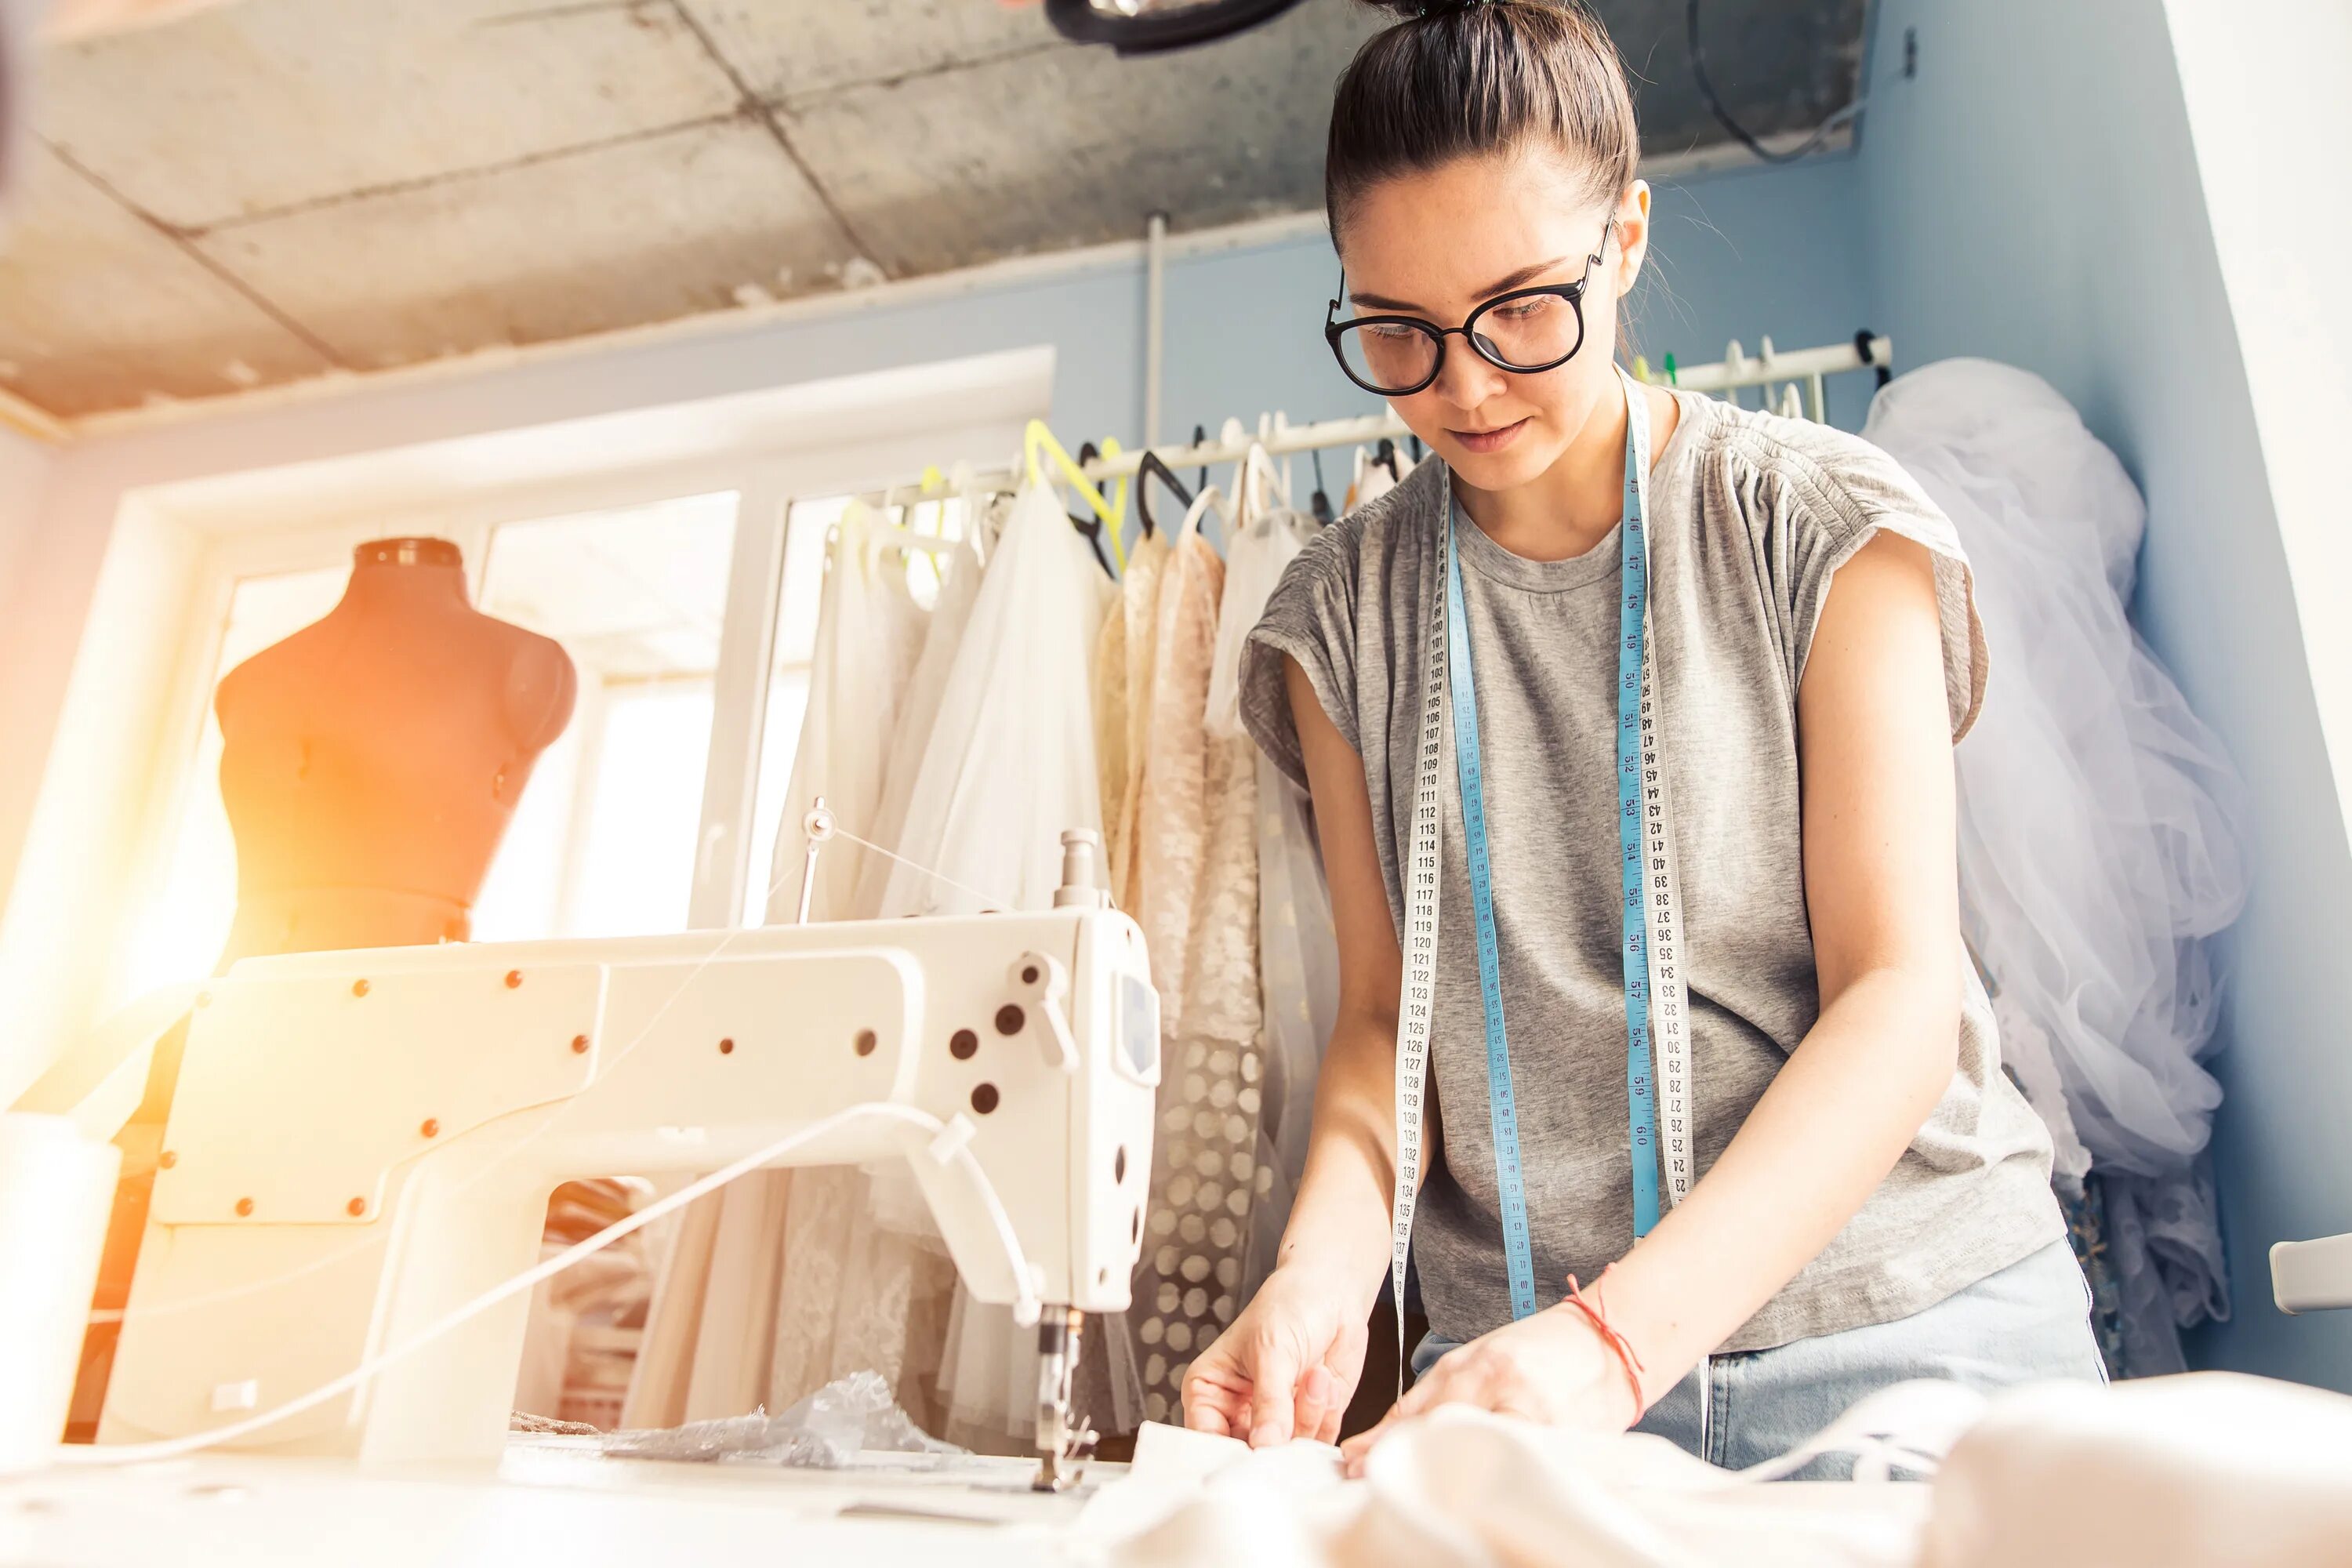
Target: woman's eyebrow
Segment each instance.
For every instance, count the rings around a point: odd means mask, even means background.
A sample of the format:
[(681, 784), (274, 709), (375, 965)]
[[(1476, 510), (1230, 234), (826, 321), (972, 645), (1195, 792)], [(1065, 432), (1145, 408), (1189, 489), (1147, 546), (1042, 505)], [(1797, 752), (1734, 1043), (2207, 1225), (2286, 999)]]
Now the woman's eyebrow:
[[(1525, 267), (1492, 283), (1478, 292), (1478, 298), (1485, 299), (1524, 286), (1538, 277), (1565, 264), (1571, 258), (1564, 256)], [(1422, 308), (1412, 303), (1365, 291), (1350, 290), (1349, 299), (1356, 305), (1404, 313), (1417, 313)]]

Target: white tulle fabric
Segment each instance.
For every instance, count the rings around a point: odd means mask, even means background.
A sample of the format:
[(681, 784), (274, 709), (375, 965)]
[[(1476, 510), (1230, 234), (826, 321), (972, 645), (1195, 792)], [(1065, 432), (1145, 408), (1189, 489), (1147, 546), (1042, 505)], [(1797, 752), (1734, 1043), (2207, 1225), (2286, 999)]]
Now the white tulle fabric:
[(1966, 935), (1994, 991), (2005, 1057), (2059, 1137), (2061, 1171), (2080, 1177), (2085, 1153), (2106, 1198), (2108, 1244), (2122, 1288), (2126, 1351), (2135, 1373), (2180, 1369), (2176, 1327), (2228, 1313), (2228, 1298), (2211, 1190), (2200, 1164), (2221, 1089), (2201, 1063), (2212, 1040), (2219, 981), (2211, 938), (2238, 917), (2247, 893), (2243, 788), (2222, 748), (2138, 637), (2126, 614), (2146, 508), (2123, 467), (2055, 391), (2032, 374), (1982, 360), (1951, 360), (1904, 375), (1877, 395), (1864, 434), (1899, 459), (1953, 521), (1970, 557), (1996, 675), (1982, 717), (1958, 753), (1960, 871)]
[[(1033, 486), (1016, 498), (988, 563), (906, 786), (908, 805), (894, 850), (903, 858), (882, 878), (876, 916), (977, 914), (989, 908), (1049, 910), (1061, 876), (1060, 834), (1070, 827), (1101, 831), (1102, 820), (1088, 671), (1112, 589), (1051, 491)], [(1017, 1330), (1008, 1310), (972, 1302), (954, 1284), (951, 1268), (940, 1275), (940, 1299), (953, 1298), (937, 1382), (943, 1418), (930, 1430), (970, 1447), (1000, 1452), (1022, 1450), (1034, 1431), (1034, 1333)], [(900, 1216), (885, 1216), (886, 1226), (929, 1226), (909, 1185)]]
[[(946, 1420), (939, 1383), (957, 1274), (913, 1180), (901, 1163), (814, 1168), (788, 1173), (792, 1193), (782, 1226), (768, 1235), (782, 1261), (769, 1318), (772, 1330), (766, 1405), (783, 1409), (835, 1379), (869, 1368), (885, 1376), (913, 1419), (933, 1427)], [(940, 587), (898, 700), (861, 734), (860, 755), (880, 741), (880, 787), (864, 821), (837, 810), (843, 826), (880, 846), (902, 847), (912, 800), (913, 777), (935, 727), (982, 589), (984, 548), (992, 547), (1001, 514), (983, 510), (968, 519), (964, 542), (940, 557)], [(804, 728), (779, 846), (770, 921), (794, 919), (799, 879), (791, 870), (805, 846), (789, 831), (810, 798), (836, 787), (830, 747), (813, 754), (829, 737)], [(880, 915), (895, 863), (884, 856), (835, 841), (820, 856), (820, 872), (842, 847), (857, 850), (856, 879), (848, 905), (811, 918), (871, 918)], [(821, 627), (817, 658), (824, 662), (835, 653)]]
[[(847, 1168), (755, 1173), (694, 1205), (681, 1221), (661, 1273), (623, 1416), (626, 1425), (651, 1427), (741, 1415), (764, 1400), (780, 1408), (830, 1380), (840, 1363), (883, 1371), (919, 1420), (926, 1414), (929, 1365), (907, 1362), (908, 1322), (919, 1312), (917, 1277), (948, 1264), (935, 1241), (894, 1247), (895, 1237), (866, 1237), (867, 1258), (854, 1257), (850, 1241), (872, 1205), (864, 1171)], [(802, 819), (812, 798), (822, 794), (845, 826), (869, 838), (883, 799), (890, 743), (933, 618), (908, 593), (904, 560), (887, 546), (879, 520), (854, 503), (836, 523), (828, 547), (809, 692), (777, 845), (771, 920), (795, 915), (806, 837)], [(812, 920), (844, 920), (862, 913), (856, 896), (868, 852), (838, 840), (821, 858), (809, 904)], [(775, 1309), (780, 1295), (796, 1307), (785, 1322)]]

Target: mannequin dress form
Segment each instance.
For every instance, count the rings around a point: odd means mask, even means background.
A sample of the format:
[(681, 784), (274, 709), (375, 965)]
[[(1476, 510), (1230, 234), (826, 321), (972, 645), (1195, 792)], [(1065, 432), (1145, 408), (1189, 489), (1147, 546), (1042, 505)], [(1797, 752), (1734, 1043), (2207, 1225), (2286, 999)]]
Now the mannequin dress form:
[(221, 681), (215, 703), (224, 738), (220, 786), (237, 847), (240, 901), (222, 966), (256, 954), (466, 940), (471, 910), (535, 761), (569, 722), (577, 693), (574, 667), (558, 643), (480, 613), (469, 605), (457, 547), (436, 539), (393, 539), (360, 545), (348, 591), (330, 615), (240, 665)]
[[(224, 739), (219, 784), (236, 846), (239, 903), (216, 974), (254, 955), (467, 940), (471, 910), (536, 760), (569, 723), (578, 691), (575, 668), (559, 643), (482, 614), (469, 604), (458, 547), (442, 539), (396, 537), (359, 545), (346, 595), (325, 617), (240, 664), (220, 682), (215, 703)], [(127, 1296), (178, 1069), (184, 1028), (158, 1041), (142, 1104), (121, 1133), (123, 1169), (95, 1305), (119, 1310)], [(94, 1425), (112, 1351), (113, 1328), (101, 1324), (86, 1344), (72, 1426)]]

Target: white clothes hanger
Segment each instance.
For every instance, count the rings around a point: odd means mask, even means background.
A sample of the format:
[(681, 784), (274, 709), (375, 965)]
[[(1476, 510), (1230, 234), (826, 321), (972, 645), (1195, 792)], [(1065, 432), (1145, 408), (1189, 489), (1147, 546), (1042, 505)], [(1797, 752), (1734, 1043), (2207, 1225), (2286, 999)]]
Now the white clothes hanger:
[(1230, 538), (1234, 530), (1234, 512), (1218, 487), (1212, 485), (1202, 489), (1192, 502), (1171, 545), (1179, 546), (1186, 537), (1198, 531), (1202, 519), (1212, 510), (1217, 514), (1226, 538)]

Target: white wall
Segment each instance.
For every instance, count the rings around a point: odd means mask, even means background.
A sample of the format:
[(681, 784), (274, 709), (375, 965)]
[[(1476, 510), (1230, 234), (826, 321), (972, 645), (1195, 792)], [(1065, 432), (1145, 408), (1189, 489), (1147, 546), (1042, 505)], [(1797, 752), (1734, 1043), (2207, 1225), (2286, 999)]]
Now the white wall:
[(0, 626), (5, 626), (12, 613), (12, 596), (17, 584), (17, 564), (39, 519), (46, 493), (53, 455), (48, 447), (5, 429), (0, 429)]
[[(2315, 584), (2296, 547), (2292, 488), (2275, 490), (2250, 374), (2264, 363), (2257, 345), (2243, 341), (2233, 271), (2265, 238), (2239, 234), (2221, 251), (2208, 207), (2218, 169), (2198, 167), (2211, 105), (2200, 100), (2193, 144), (2190, 110), (2162, 0), (1880, 1), (1861, 166), (1874, 304), (1906, 365), (1967, 353), (2031, 368), (2053, 383), (2123, 459), (2149, 501), (2137, 614), (2149, 640), (2231, 750), (2252, 790), (2255, 877), (2252, 905), (2226, 944), (2230, 964), (2216, 1067), (2227, 1089), (2215, 1136), (2238, 1318), (2191, 1350), (2215, 1363), (2352, 1389), (2352, 1314), (2286, 1320), (2271, 1304), (2264, 1251), (2274, 1239), (2352, 1226), (2352, 1054), (2345, 1050), (2341, 934), (2352, 929), (2352, 854), (2320, 716), (2336, 671), (2315, 667), (2304, 633), (2318, 630), (2323, 650), (2342, 632), (2336, 578)], [(2265, 124), (2230, 154), (2259, 165), (2294, 89), (2277, 79), (2290, 56), (2309, 79), (2303, 107), (2306, 190), (2345, 189), (2342, 170), (2321, 168), (2343, 137), (2326, 119), (2347, 57), (2305, 48), (2318, 5), (2275, 0), (2276, 29), (2218, 5), (2194, 33), (2232, 34), (2261, 53), (2262, 96), (2229, 111)], [(1917, 75), (1902, 74), (1907, 29), (1917, 35)], [(2221, 213), (2246, 204), (2223, 191)]]
[[(2343, 610), (2352, 574), (2352, 500), (2347, 500), (2343, 445), (2352, 419), (2352, 184), (2342, 118), (2345, 73), (2352, 70), (2352, 7), (2298, 0), (2240, 0), (2229, 6), (2167, 0), (2187, 111), (2280, 536), (2294, 583), (2321, 730), (2336, 763), (2335, 799), (2272, 824), (2271, 840), (2284, 849), (2328, 841), (2352, 769), (2352, 619)], [(2247, 1281), (2238, 1321), (2209, 1337), (2208, 1353), (2224, 1364), (2352, 1384), (2352, 1312), (2288, 1320), (2270, 1309), (2259, 1279), (2270, 1242), (2352, 1231), (2352, 1026), (2340, 1001), (2346, 902), (2339, 881), (2330, 903), (2312, 907), (2319, 967), (2292, 976), (2246, 943), (2240, 953), (2255, 984), (2293, 984), (2317, 1016), (2273, 1037), (2246, 1037), (2220, 1067), (2228, 1099), (2215, 1140), (2234, 1263)]]

